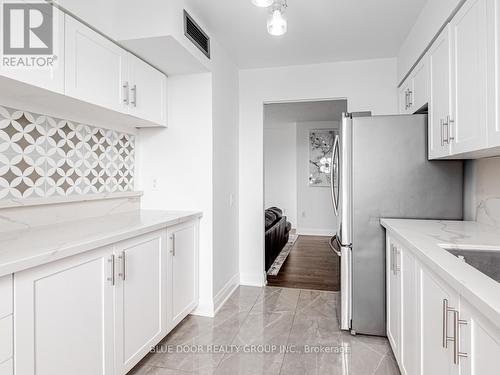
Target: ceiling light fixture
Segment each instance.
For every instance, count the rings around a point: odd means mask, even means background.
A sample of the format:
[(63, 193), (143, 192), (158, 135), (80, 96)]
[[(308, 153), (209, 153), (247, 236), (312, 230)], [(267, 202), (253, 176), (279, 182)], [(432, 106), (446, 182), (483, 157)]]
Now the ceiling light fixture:
[(267, 29), (269, 34), (275, 36), (280, 36), (284, 35), (287, 31), (287, 19), (285, 13), (285, 9), (287, 8), (287, 4), (286, 0), (275, 0), (271, 6), (267, 22)]
[(268, 7), (272, 5), (274, 0), (252, 0), (252, 3), (257, 6), (260, 7)]

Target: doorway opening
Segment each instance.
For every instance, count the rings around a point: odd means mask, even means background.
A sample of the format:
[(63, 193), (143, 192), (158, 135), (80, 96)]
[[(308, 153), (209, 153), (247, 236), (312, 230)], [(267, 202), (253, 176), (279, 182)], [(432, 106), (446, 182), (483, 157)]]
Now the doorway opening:
[(339, 258), (331, 248), (329, 243), (337, 228), (336, 217), (333, 211), (331, 193), (332, 187), (331, 174), (333, 145), (338, 132), (343, 112), (347, 112), (347, 99), (308, 101), (264, 104), (264, 181), (265, 221), (265, 269), (268, 285), (293, 288), (335, 291), (340, 290)]

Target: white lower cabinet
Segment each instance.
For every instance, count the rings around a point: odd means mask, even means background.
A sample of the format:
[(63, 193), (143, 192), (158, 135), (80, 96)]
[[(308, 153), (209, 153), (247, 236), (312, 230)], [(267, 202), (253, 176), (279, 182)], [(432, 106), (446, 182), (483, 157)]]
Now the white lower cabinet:
[(387, 291), (387, 336), (390, 343), (394, 350), (394, 354), (396, 358), (400, 359), (401, 337), (401, 282), (398, 261), (399, 258), (398, 253), (398, 246), (393, 240), (387, 240), (387, 275), (386, 279)]
[(168, 229), (169, 255), (168, 272), (170, 279), (168, 291), (169, 301), (168, 305), (169, 329), (173, 328), (189, 314), (196, 306), (198, 302), (198, 226), (196, 222), (188, 222)]
[(11, 359), (1, 363), (0, 364), (0, 375), (12, 375), (14, 374), (13, 365), (13, 360)]
[(89, 375), (110, 375), (114, 373), (113, 364), (114, 316), (113, 297), (115, 289), (113, 285), (113, 249), (110, 247), (97, 250), (15, 274), (15, 295), (14, 299), (15, 313), (14, 331), (15, 335), (14, 362), (16, 375)]
[(167, 250), (166, 231), (159, 231), (117, 244), (115, 248), (117, 259), (116, 264), (118, 268), (115, 292), (115, 304), (116, 308), (115, 325), (115, 333), (116, 373), (125, 374), (139, 362), (166, 334), (166, 262)]
[(498, 363), (500, 356), (500, 327), (495, 326), (462, 296), (425, 265), (420, 262), (413, 252), (402, 247), (388, 235), (387, 240), (387, 334), (402, 375), (498, 375)]
[(401, 341), (400, 358), (403, 375), (411, 375), (420, 373), (420, 327), (418, 319), (420, 313), (419, 308), (418, 297), (420, 292), (419, 283), (419, 269), (415, 257), (408, 251), (401, 247), (399, 255), (401, 287)]
[(445, 375), (454, 374), (453, 355), (453, 343), (448, 339), (451, 337), (453, 329), (453, 310), (458, 307), (459, 299), (459, 295), (450, 290), (435, 276), (424, 268), (421, 268), (421, 294), (420, 298), (421, 310), (420, 320), (421, 340), (421, 352), (422, 374), (440, 374)]
[(459, 318), (462, 324), (459, 325), (459, 336), (460, 344), (457, 349), (463, 355), (459, 358), (460, 366), (460, 375), (497, 375), (499, 372), (498, 361), (500, 361), (500, 329), (494, 326), (476, 309), (465, 301), (461, 302)]
[(0, 319), (0, 375), (13, 373), (6, 370), (13, 362), (4, 365), (1, 360), (8, 359), (13, 350), (8, 345), (14, 343), (14, 366), (16, 375), (124, 375), (129, 371), (184, 318), (198, 305), (198, 219), (169, 228), (149, 233), (105, 247), (14, 274), (14, 338), (6, 338), (12, 323), (12, 316), (7, 316), (8, 322)]

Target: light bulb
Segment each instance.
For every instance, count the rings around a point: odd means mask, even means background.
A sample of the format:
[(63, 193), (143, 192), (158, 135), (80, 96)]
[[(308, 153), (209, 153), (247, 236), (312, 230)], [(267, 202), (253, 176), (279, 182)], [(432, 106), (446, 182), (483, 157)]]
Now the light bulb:
[(268, 7), (272, 5), (273, 4), (273, 0), (252, 0), (252, 3), (257, 6), (260, 7)]
[(267, 23), (268, 33), (274, 36), (279, 36), (284, 35), (287, 31), (287, 20), (283, 13), (284, 11), (283, 7), (273, 8), (270, 14)]

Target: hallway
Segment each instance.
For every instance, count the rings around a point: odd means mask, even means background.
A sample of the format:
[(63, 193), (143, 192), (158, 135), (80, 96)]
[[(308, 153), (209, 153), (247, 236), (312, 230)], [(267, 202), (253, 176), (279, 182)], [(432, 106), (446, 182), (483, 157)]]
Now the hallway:
[(331, 249), (329, 245), (330, 237), (318, 236), (299, 236), (277, 276), (267, 276), (268, 286), (274, 286), (292, 288), (311, 289), (329, 291), (339, 291), (340, 286), (339, 281), (339, 258)]

